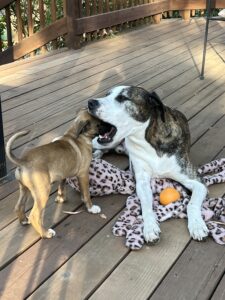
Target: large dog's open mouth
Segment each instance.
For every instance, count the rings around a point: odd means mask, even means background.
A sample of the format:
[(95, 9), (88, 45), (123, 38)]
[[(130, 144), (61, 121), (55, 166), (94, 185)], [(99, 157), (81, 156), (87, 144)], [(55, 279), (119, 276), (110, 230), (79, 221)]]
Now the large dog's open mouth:
[(99, 127), (99, 133), (98, 140), (97, 140), (99, 144), (106, 144), (112, 142), (113, 138), (115, 135), (117, 131), (117, 128), (113, 125), (106, 122), (102, 121)]

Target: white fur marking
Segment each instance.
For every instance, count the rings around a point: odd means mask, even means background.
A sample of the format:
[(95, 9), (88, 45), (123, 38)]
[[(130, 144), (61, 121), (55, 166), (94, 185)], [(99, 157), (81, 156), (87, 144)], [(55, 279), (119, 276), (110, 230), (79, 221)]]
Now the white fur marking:
[(100, 207), (96, 205), (91, 205), (93, 206), (89, 209), (88, 210), (89, 213), (97, 214), (101, 212), (101, 208)]
[(51, 141), (54, 142), (61, 139), (63, 137), (61, 136), (55, 138)]
[(55, 197), (55, 202), (59, 203), (63, 203), (65, 200), (63, 196), (61, 195), (57, 195), (56, 199)]
[(48, 229), (47, 238), (51, 238), (55, 236), (56, 234), (56, 232), (52, 229), (50, 228)]
[(142, 172), (137, 171), (137, 167), (136, 162), (132, 162), (134, 167), (136, 180), (136, 191), (139, 198), (141, 202), (142, 214), (144, 222), (144, 232), (143, 230), (145, 241), (148, 242), (154, 242), (159, 239), (160, 229), (155, 215), (153, 211), (153, 197), (152, 192), (150, 186), (150, 178), (149, 174), (146, 173), (142, 171)]

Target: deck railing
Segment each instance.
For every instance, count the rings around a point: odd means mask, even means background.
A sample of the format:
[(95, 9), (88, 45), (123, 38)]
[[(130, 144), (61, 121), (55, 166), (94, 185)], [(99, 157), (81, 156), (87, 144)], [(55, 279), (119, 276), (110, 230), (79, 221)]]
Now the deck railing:
[[(187, 19), (196, 12), (194, 10), (205, 9), (206, 4), (206, 0), (1, 0), (0, 4), (1, 22), (0, 31), (5, 22), (7, 39), (3, 42), (0, 38), (0, 64), (4, 64), (35, 53), (58, 48), (60, 43), (64, 43), (67, 47), (76, 49), (80, 47), (82, 43), (82, 38), (85, 33), (87, 40), (98, 35), (99, 31), (114, 28), (117, 26), (123, 27), (130, 26), (132, 23), (149, 21), (149, 16), (155, 23), (159, 23), (163, 14), (168, 13), (170, 17), (173, 11), (179, 11), (182, 18)], [(225, 0), (215, 0), (212, 7), (219, 8), (225, 8)]]

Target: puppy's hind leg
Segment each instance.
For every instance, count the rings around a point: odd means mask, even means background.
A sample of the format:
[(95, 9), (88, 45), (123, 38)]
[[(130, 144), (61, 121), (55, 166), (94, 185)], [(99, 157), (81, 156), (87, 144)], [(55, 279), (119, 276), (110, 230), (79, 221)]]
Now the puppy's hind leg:
[(95, 214), (99, 213), (101, 212), (101, 208), (99, 206), (95, 205), (93, 205), (90, 197), (89, 188), (89, 177), (88, 173), (86, 174), (78, 177), (79, 184), (81, 195), (82, 200), (85, 204), (87, 208), (88, 212)]
[(46, 206), (49, 197), (50, 189), (50, 182), (48, 185), (43, 175), (40, 182), (40, 180), (38, 181), (39, 185), (38, 186), (36, 182), (34, 187), (31, 192), (34, 200), (34, 205), (29, 216), (29, 221), (37, 232), (39, 233), (42, 238), (51, 238), (55, 235), (55, 231), (50, 228), (50, 229), (46, 230), (43, 225), (43, 217), (44, 209)]
[(59, 184), (57, 194), (55, 201), (55, 202), (59, 203), (63, 203), (66, 199), (66, 188), (65, 190), (66, 179), (62, 180)]
[(25, 206), (27, 199), (31, 197), (30, 190), (21, 183), (19, 183), (19, 189), (20, 193), (19, 198), (15, 207), (15, 211), (21, 224), (24, 225), (29, 224), (28, 219), (25, 213)]

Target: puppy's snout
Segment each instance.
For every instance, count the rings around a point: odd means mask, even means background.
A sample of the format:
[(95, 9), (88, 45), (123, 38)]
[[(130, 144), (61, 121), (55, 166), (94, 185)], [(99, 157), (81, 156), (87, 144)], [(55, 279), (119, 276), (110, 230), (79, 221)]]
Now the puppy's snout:
[(99, 101), (97, 100), (91, 99), (93, 100), (89, 100), (88, 103), (88, 107), (89, 111), (94, 112), (99, 106)]

